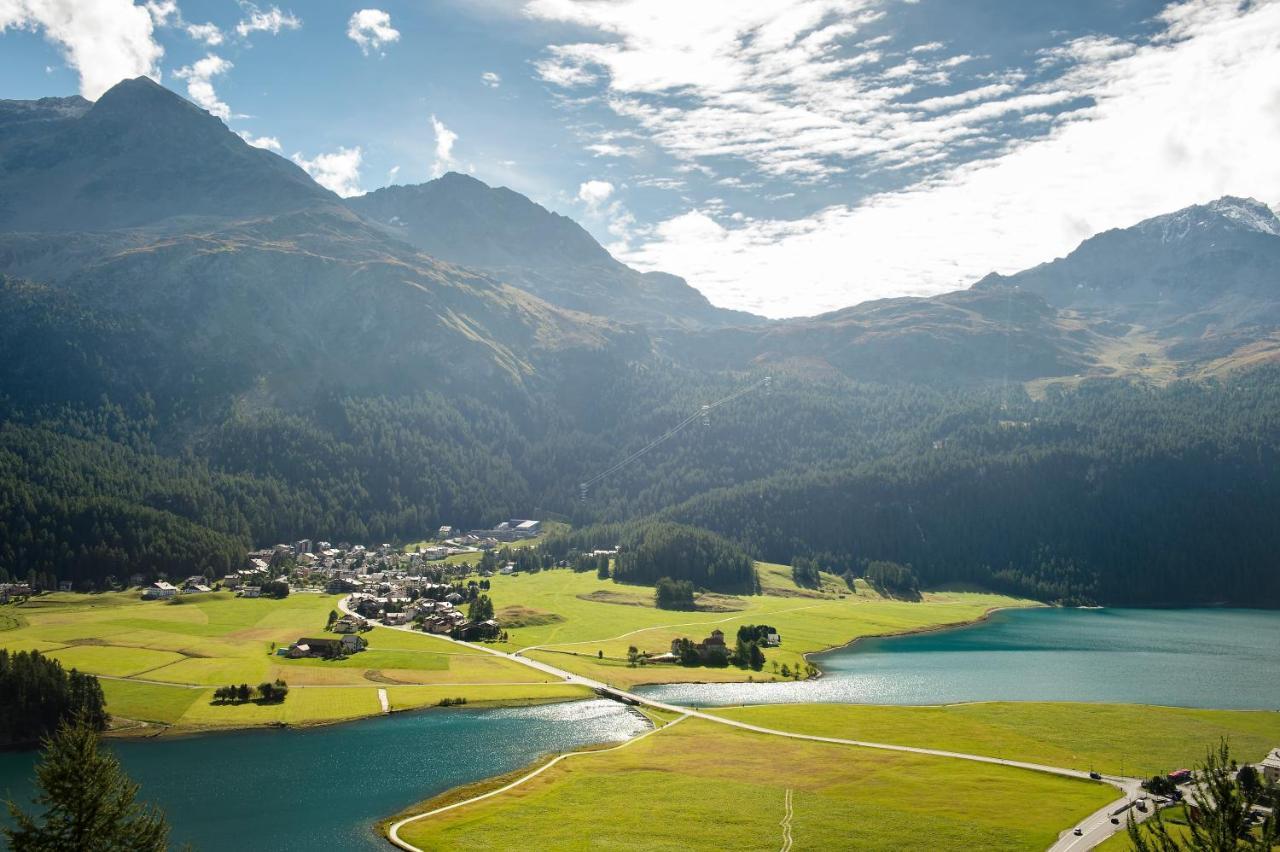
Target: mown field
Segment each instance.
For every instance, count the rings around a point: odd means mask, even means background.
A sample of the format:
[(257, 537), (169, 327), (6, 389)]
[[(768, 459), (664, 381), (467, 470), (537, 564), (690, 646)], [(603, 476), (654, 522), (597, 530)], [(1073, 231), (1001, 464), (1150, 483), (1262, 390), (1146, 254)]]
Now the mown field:
[[(499, 848), (661, 850), (775, 850), (784, 846), (784, 821), (788, 822), (795, 849), (958, 849), (1019, 850), (1048, 847), (1062, 829), (1116, 797), (1110, 786), (977, 763), (792, 740), (742, 731), (690, 718), (665, 728), (625, 748), (569, 758), (526, 784), (494, 798), (405, 826), (400, 836), (422, 849)], [(786, 820), (788, 794), (792, 803), (790, 820)]]
[[(491, 579), (496, 609), (518, 606), (541, 617), (544, 623), (510, 629), (505, 651), (523, 649), (528, 656), (623, 688), (657, 682), (766, 680), (782, 677), (773, 665), (794, 670), (805, 654), (841, 645), (863, 636), (911, 631), (973, 621), (993, 608), (1036, 605), (1030, 601), (971, 591), (928, 592), (920, 603), (885, 599), (861, 582), (853, 592), (840, 580), (825, 574), (822, 590), (802, 589), (793, 584), (790, 567), (759, 563), (763, 595), (711, 597), (711, 604), (717, 611), (686, 612), (659, 610), (653, 604), (653, 589), (599, 580), (594, 574), (559, 570)], [(782, 647), (766, 650), (767, 663), (763, 671), (671, 665), (631, 667), (626, 659), (629, 646), (644, 652), (668, 652), (672, 639), (685, 636), (700, 642), (714, 627), (723, 631), (730, 644), (742, 624), (768, 624), (780, 630)]]
[[(298, 593), (282, 600), (236, 598), (227, 592), (188, 597), (179, 604), (140, 600), (137, 592), (94, 595), (54, 594), (0, 609), (9, 628), (0, 632), (0, 647), (16, 650), (38, 650), (72, 668), (100, 675), (109, 708), (123, 729), (138, 730), (137, 722), (172, 726), (179, 731), (276, 724), (310, 724), (337, 721), (382, 713), (378, 689), (386, 689), (392, 710), (435, 705), (443, 698), (465, 697), (469, 704), (574, 698), (587, 695), (583, 688), (566, 686), (526, 666), (431, 637), (382, 628), (364, 634), (370, 648), (341, 661), (289, 660), (272, 652), (305, 636), (323, 636), (328, 613), (337, 606), (337, 596)], [(282, 677), (293, 688), (286, 702), (276, 705), (221, 705), (212, 703), (213, 687), (230, 683), (257, 683)]]
[(707, 711), (752, 724), (801, 733), (954, 751), (1077, 769), (1145, 777), (1203, 763), (1206, 751), (1226, 737), (1236, 758), (1249, 761), (1261, 760), (1280, 740), (1280, 712), (1209, 710), (1130, 705), (1014, 702), (921, 707), (813, 704), (807, 705), (768, 705)]

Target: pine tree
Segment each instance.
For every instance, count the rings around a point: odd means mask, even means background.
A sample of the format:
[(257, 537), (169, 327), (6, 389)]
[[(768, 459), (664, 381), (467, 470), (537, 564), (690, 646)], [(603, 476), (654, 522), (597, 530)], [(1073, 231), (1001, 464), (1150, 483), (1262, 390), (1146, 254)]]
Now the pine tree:
[(34, 801), (40, 814), (28, 814), (12, 801), (7, 802), (13, 826), (2, 829), (13, 852), (162, 852), (167, 848), (168, 826), (160, 811), (134, 802), (139, 787), (126, 776), (115, 757), (99, 748), (99, 735), (91, 724), (81, 719), (62, 723), (54, 734), (44, 741), (44, 755), (35, 772), (40, 792)]

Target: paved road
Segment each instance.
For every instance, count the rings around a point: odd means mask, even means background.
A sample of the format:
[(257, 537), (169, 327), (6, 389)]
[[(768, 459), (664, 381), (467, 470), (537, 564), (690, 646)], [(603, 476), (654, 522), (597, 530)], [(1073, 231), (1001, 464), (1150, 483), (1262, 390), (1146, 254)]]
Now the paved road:
[[(1124, 809), (1127, 804), (1143, 793), (1136, 779), (1126, 779), (1124, 797), (1110, 803), (1087, 817), (1075, 826), (1063, 832), (1055, 844), (1051, 846), (1049, 852), (1081, 852), (1094, 848), (1115, 834), (1126, 830), (1129, 809)], [(1146, 813), (1132, 809), (1139, 822), (1144, 821), (1155, 809), (1151, 805)], [(1113, 817), (1118, 820), (1118, 825), (1111, 822)], [(1074, 833), (1077, 828), (1082, 832), (1079, 836)]]
[[(420, 635), (425, 635), (503, 657), (560, 678), (565, 682), (603, 690), (645, 706), (765, 735), (873, 749), (908, 753), (1011, 767), (1069, 778), (1089, 780), (1091, 775), (1086, 771), (980, 755), (852, 739), (804, 734), (767, 728), (614, 688), (602, 682), (566, 671), (546, 663), (523, 656), (520, 651), (509, 653), (435, 634), (425, 634), (408, 626), (384, 626), (384, 628), (402, 630)], [(1125, 796), (1078, 824), (1087, 832), (1084, 837), (1075, 837), (1071, 827), (1050, 850), (1057, 852), (1068, 849), (1077, 852), (1092, 848), (1116, 832), (1124, 829), (1124, 820), (1117, 826), (1110, 822), (1109, 813), (1137, 795), (1139, 779), (1105, 775), (1100, 780), (1119, 788)], [(460, 806), (463, 802), (401, 821), (391, 828)], [(394, 837), (392, 842), (404, 849), (419, 852), (416, 848)], [(345, 598), (338, 604), (343, 613), (351, 614)], [(472, 801), (502, 792), (498, 790)], [(537, 771), (545, 771), (552, 763)], [(533, 774), (515, 783), (521, 783)]]

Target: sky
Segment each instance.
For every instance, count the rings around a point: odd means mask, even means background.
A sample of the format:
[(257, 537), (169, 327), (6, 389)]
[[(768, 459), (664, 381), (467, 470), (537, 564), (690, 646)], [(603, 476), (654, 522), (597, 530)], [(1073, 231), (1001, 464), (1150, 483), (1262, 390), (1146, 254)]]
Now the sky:
[(0, 99), (79, 94), (93, 100), (121, 78), (148, 75), (218, 116), (248, 141), (291, 159), (341, 196), (426, 181), (453, 169), (510, 188), (581, 223), (620, 259), (638, 268), (680, 274), (717, 304), (776, 317), (816, 314), (875, 298), (930, 295), (962, 288), (991, 271), (1010, 273), (1065, 254), (1093, 233), (1226, 195), (1250, 196), (1280, 208), (1280, 0), (680, 0), (372, 0), (378, 7), (326, 0), (273, 4), (226, 0), (0, 0)]

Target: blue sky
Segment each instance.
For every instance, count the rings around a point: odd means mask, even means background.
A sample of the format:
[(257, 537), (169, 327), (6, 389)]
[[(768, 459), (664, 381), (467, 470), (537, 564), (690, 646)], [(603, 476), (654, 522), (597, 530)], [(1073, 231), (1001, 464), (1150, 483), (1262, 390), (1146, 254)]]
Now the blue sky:
[(1113, 0), (784, 0), (439, 0), (414, 2), (254, 4), (227, 0), (0, 0), (0, 98), (80, 93), (93, 98), (120, 77), (147, 73), (223, 118), (234, 131), (303, 165), (323, 183), (344, 194), (430, 179), (451, 168), (518, 191), (581, 222), (623, 261), (683, 275), (719, 304), (780, 316), (819, 312), (879, 296), (928, 294), (963, 287), (990, 270), (1011, 271), (1063, 254), (1092, 233), (1228, 193), (1280, 200), (1280, 2)]

